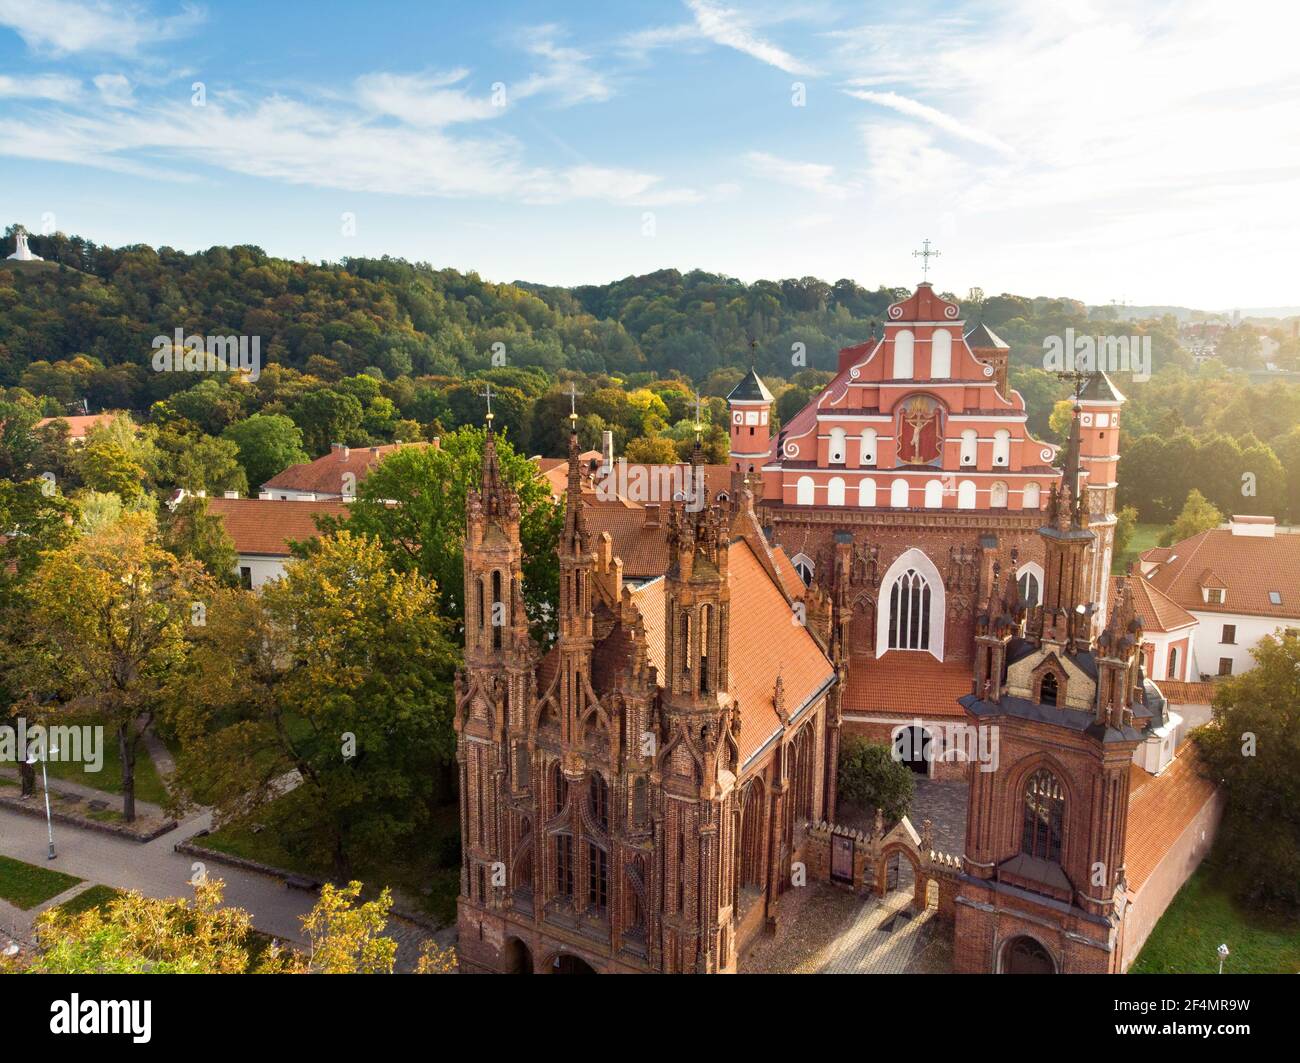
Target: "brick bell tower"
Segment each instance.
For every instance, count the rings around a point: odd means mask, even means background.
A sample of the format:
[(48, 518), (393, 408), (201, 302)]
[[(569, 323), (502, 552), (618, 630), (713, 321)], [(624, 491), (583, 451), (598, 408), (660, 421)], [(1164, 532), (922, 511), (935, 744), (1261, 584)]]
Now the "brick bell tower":
[(469, 492), (464, 560), (465, 612), (465, 666), (456, 676), (456, 712), (454, 722), (461, 793), (475, 798), (461, 801), (462, 872), (460, 900), (495, 913), (505, 907), (507, 894), (505, 869), (510, 850), (507, 809), (509, 798), (509, 735), (522, 735), (527, 726), (527, 702), (536, 658), (524, 604), (519, 502), (501, 474), (490, 419), (483, 454), (480, 488)]
[(1120, 413), (1125, 399), (1104, 371), (1092, 373), (1080, 388), (1077, 400), (1080, 439), (1079, 462), (1083, 480), (1076, 493), (1083, 501), (1087, 527), (1096, 534), (1095, 561), (1092, 577), (1091, 594), (1098, 607), (1097, 614), (1102, 621), (1109, 615), (1108, 580), (1113, 555), (1120, 448)]
[(770, 452), (770, 418), (773, 396), (751, 366), (750, 371), (727, 396), (730, 415), (730, 459), (733, 472), (750, 476), (761, 483), (761, 470)]
[[(739, 708), (729, 694), (729, 660), (730, 592), (727, 579), (730, 525), (718, 505), (705, 505), (692, 513), (685, 504), (676, 503), (669, 517), (670, 566), (665, 579), (665, 672), (661, 694), (661, 751), (656, 763), (660, 793), (658, 855), (663, 867), (662, 968), (663, 972), (734, 972), (736, 964), (735, 921), (736, 780), (739, 770)], [(698, 440), (695, 464), (699, 464)]]
[(1095, 538), (1082, 507), (1072, 498), (1072, 485), (1079, 482), (1079, 415), (1076, 411), (1063, 481), (1051, 502), (1049, 524), (1040, 529), (1046, 554), (1044, 600), (1034, 607), (1019, 598), (1014, 569), (999, 600), (994, 593), (976, 623), (976, 654), (972, 693), (959, 699), (972, 723), (991, 737), (982, 747), (996, 749), (996, 757), (970, 764), (964, 869), (956, 901), (955, 968), (962, 973), (1108, 973), (1120, 970), (1126, 890), (1124, 861), (1131, 757), (1144, 736), (1134, 725), (1134, 710), (1144, 699), (1140, 668), (1142, 633), (1127, 586), (1105, 629), (1093, 640), (1090, 565)]

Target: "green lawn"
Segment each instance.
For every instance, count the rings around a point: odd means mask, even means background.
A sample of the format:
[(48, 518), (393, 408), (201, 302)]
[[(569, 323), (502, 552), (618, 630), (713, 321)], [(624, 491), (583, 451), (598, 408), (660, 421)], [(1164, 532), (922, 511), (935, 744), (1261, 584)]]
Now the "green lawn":
[[(103, 761), (99, 772), (88, 772), (82, 763), (51, 761), (48, 765), (49, 776), (63, 780), (77, 783), (114, 794), (122, 794), (121, 760), (115, 736), (106, 732), (104, 738)], [(135, 773), (135, 792), (137, 800), (149, 802), (160, 805), (165, 802), (167, 795), (163, 784), (151, 759), (142, 744), (137, 754)]]
[(0, 856), (0, 897), (21, 909), (28, 910), (61, 893), (82, 881), (81, 878)]
[(1180, 890), (1148, 939), (1129, 973), (1214, 973), (1218, 970), (1217, 946), (1227, 944), (1231, 953), (1224, 967), (1225, 973), (1300, 973), (1300, 927), (1295, 920), (1275, 920), (1242, 908), (1233, 900), (1220, 876), (1207, 860)]
[(1157, 545), (1159, 538), (1168, 526), (1161, 524), (1146, 524), (1140, 523), (1135, 526), (1134, 531), (1124, 555), (1116, 554), (1112, 560), (1111, 575), (1124, 575), (1127, 571), (1127, 566), (1130, 561), (1136, 560), (1141, 553)]
[[(454, 921), (459, 884), (460, 860), (458, 841), (459, 824), (458, 805), (451, 804), (439, 809), (437, 820), (414, 852), (399, 855), (391, 860), (353, 869), (352, 875), (365, 884), (368, 893), (388, 885), (401, 890), (433, 917), (444, 924)], [(330, 878), (329, 869), (311, 865), (285, 849), (276, 830), (269, 827), (255, 833), (247, 823), (228, 825), (194, 842), (220, 852), (261, 862), (281, 869), (322, 879)]]
[(58, 906), (58, 911), (65, 914), (72, 915), (80, 914), (94, 908), (100, 908), (105, 906), (112, 900), (121, 895), (121, 891), (103, 884), (97, 884), (90, 887), (71, 899)]

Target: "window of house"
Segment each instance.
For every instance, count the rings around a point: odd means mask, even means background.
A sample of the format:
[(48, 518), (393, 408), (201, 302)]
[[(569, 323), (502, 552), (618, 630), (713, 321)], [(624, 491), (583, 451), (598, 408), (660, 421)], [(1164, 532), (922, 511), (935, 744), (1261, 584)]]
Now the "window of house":
[(1278, 606), (1282, 605), (1282, 600), (1280, 592), (1276, 591), (1269, 591), (1269, 600), (1271, 605)]
[(241, 587), (246, 590), (252, 590), (252, 578), (251, 567), (241, 566), (239, 570)]
[(1233, 666), (1232, 658), (1228, 657), (1219, 658), (1218, 676), (1229, 676), (1232, 674)]
[(1222, 630), (1221, 644), (1236, 644), (1236, 626), (1232, 624), (1224, 624)]
[(1172, 679), (1179, 679), (1178, 668), (1178, 651), (1177, 647), (1170, 647), (1169, 651), (1168, 660), (1167, 678)]
[(1207, 601), (1211, 604), (1222, 604), (1224, 601), (1224, 590), (1217, 588), (1212, 588), (1207, 590)]
[(1058, 702), (1058, 679), (1054, 673), (1049, 672), (1043, 676), (1040, 688), (1040, 696), (1039, 700), (1041, 705), (1055, 706)]

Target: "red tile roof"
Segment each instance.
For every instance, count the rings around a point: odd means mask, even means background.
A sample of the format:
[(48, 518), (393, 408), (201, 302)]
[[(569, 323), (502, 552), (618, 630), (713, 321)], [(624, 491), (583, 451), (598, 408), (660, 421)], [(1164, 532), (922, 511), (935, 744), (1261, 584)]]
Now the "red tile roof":
[(1136, 893), (1214, 793), (1214, 785), (1199, 773), (1199, 764), (1194, 744), (1188, 742), (1163, 773), (1154, 777), (1134, 765), (1143, 778), (1134, 777), (1130, 793), (1125, 861), (1129, 891)]
[(1186, 682), (1175, 680), (1158, 680), (1155, 684), (1170, 704), (1177, 705), (1183, 704), (1207, 705), (1212, 703), (1216, 685), (1213, 681)]
[(268, 490), (287, 490), (337, 496), (343, 494), (344, 474), (351, 473), (355, 478), (352, 487), (359, 486), (370, 470), (391, 453), (404, 446), (424, 447), (431, 444), (420, 442), (392, 444), (375, 447), (335, 448), (328, 454), (308, 463), (292, 465), (276, 475), (261, 486)]
[(855, 655), (850, 661), (848, 682), (842, 702), (843, 712), (899, 716), (943, 716), (964, 717), (965, 711), (955, 699), (972, 692), (973, 677), (971, 661), (961, 659), (940, 662), (926, 652), (894, 650), (877, 659), (864, 654)]
[[(1146, 632), (1169, 632), (1196, 625), (1197, 619), (1181, 606), (1155, 587), (1144, 577), (1134, 575), (1127, 578), (1133, 594), (1135, 610)], [(1111, 576), (1108, 601), (1118, 601), (1120, 577)]]
[[(728, 559), (728, 579), (731, 595), (729, 642), (730, 692), (741, 705), (740, 744), (742, 763), (756, 753), (782, 728), (773, 703), (777, 675), (781, 675), (787, 712), (794, 713), (831, 680), (835, 671), (805, 626), (793, 622), (794, 615), (788, 601), (744, 540), (732, 542)], [(664, 579), (659, 579), (631, 592), (644, 621), (650, 660), (662, 673), (665, 660)]]
[[(1273, 536), (1235, 535), (1227, 528), (1215, 528), (1173, 545), (1171, 556), (1147, 577), (1151, 585), (1185, 610), (1289, 618), (1300, 618), (1300, 534), (1278, 533)], [(1225, 601), (1217, 604), (1204, 602), (1202, 586), (1224, 588)], [(1268, 595), (1275, 590), (1280, 596), (1280, 604), (1274, 605)], [(1151, 550), (1141, 558), (1148, 562)]]
[(306, 541), (319, 534), (313, 518), (317, 515), (344, 516), (348, 513), (347, 505), (340, 501), (308, 501), (208, 498), (208, 512), (221, 517), (238, 553), (280, 557), (290, 557), (289, 541)]
[(69, 426), (69, 440), (84, 440), (88, 432), (93, 428), (110, 423), (118, 417), (118, 413), (105, 412), (100, 414), (90, 415), (77, 415), (62, 417), (49, 417), (38, 420), (35, 427), (42, 427), (59, 420), (66, 421)]

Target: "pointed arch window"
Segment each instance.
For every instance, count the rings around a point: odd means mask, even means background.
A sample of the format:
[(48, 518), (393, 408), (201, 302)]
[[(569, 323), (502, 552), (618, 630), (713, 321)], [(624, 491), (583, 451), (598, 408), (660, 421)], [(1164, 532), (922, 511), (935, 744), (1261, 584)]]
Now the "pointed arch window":
[(805, 555), (801, 553), (796, 555), (792, 560), (793, 566), (805, 585), (811, 585), (815, 576), (815, 566), (813, 561)]
[(1024, 572), (1018, 579), (1019, 596), (1026, 601), (1031, 607), (1039, 604), (1041, 600), (1041, 587), (1039, 578), (1034, 572)]
[(1060, 863), (1065, 803), (1063, 788), (1055, 775), (1046, 767), (1037, 769), (1027, 780), (1023, 798), (1023, 819), (1021, 851), (1027, 855)]
[(889, 649), (930, 650), (930, 618), (932, 599), (932, 591), (925, 577), (914, 569), (908, 569), (895, 580), (890, 592)]
[(592, 820), (602, 831), (607, 831), (609, 826), (609, 792), (608, 785), (602, 775), (598, 772), (593, 772), (590, 777), (589, 800), (589, 807)]

